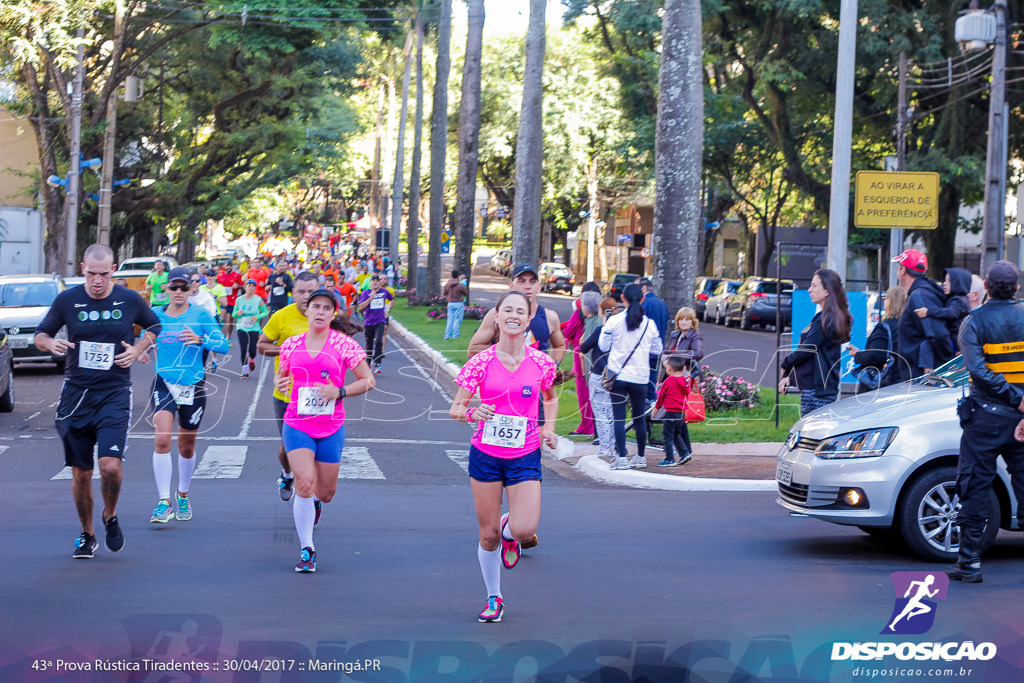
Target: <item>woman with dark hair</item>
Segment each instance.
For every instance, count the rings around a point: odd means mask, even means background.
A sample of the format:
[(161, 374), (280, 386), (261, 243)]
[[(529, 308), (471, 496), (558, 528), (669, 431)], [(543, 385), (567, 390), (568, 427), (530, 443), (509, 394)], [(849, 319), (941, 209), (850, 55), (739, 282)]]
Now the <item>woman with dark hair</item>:
[[(470, 445), (468, 470), (479, 528), (478, 560), (486, 588), (487, 602), (477, 618), (481, 623), (502, 621), (504, 606), (500, 580), (501, 566), (511, 570), (519, 561), (522, 542), (534, 539), (540, 516), (541, 488), (541, 441), (552, 447), (558, 442), (554, 430), (559, 398), (554, 386), (558, 366), (549, 355), (526, 344), (523, 332), (529, 328), (531, 303), (527, 295), (518, 291), (508, 291), (496, 303), (494, 320), (499, 334), (498, 342), (472, 357), (461, 369), (455, 381), (459, 388), (449, 412), (453, 420), (474, 423), (474, 432)], [(538, 396), (543, 397), (545, 414), (552, 417), (540, 426)], [(508, 493), (509, 512), (501, 514), (503, 493)], [(479, 394), (480, 406), (470, 408), (469, 404), (474, 394)]]
[(841, 371), (840, 360), (843, 344), (849, 341), (852, 318), (849, 310), (847, 297), (839, 275), (832, 270), (820, 269), (814, 273), (808, 292), (812, 302), (819, 305), (821, 309), (801, 333), (798, 348), (782, 361), (783, 376), (778, 387), (780, 393), (784, 392), (794, 378), (801, 393), (800, 412), (802, 416), (835, 401), (838, 395)]
[[(621, 298), (627, 307), (624, 312), (610, 317), (602, 328), (598, 344), (600, 350), (608, 352), (607, 370), (615, 374), (616, 378), (610, 393), (614, 418), (614, 432), (617, 457), (612, 466), (616, 469), (641, 468), (646, 467), (645, 451), (646, 441), (646, 421), (638, 418), (646, 412), (646, 398), (650, 375), (649, 357), (660, 355), (663, 345), (657, 325), (647, 318), (640, 303), (644, 293), (639, 285), (632, 283), (624, 288)], [(625, 440), (626, 406), (627, 399), (632, 406), (633, 423), (637, 440), (637, 455), (628, 461)]]
[[(568, 347), (572, 351), (578, 403), (580, 410), (580, 425), (571, 433), (579, 435), (593, 435), (595, 431), (594, 417), (591, 405), (584, 362), (584, 356), (579, 347), (584, 338), (585, 325), (587, 318), (597, 315), (600, 299), (600, 287), (594, 282), (587, 282), (582, 287), (580, 297), (575, 303), (575, 309), (570, 318), (560, 325)], [(582, 305), (587, 294), (592, 304), (586, 311)], [(596, 295), (596, 301), (592, 300)]]

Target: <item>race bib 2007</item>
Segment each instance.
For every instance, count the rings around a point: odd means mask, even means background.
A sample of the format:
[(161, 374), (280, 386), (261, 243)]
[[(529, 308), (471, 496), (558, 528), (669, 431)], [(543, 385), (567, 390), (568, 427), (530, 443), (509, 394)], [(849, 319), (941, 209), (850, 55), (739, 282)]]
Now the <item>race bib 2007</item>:
[(85, 341), (79, 341), (78, 346), (79, 353), (78, 362), (80, 368), (105, 371), (111, 369), (114, 358), (114, 344), (110, 343), (100, 343)]
[(332, 399), (327, 399), (320, 396), (317, 388), (311, 386), (299, 387), (297, 406), (297, 411), (299, 415), (333, 415), (335, 408), (335, 401)]
[(496, 414), (492, 418), (484, 423), (482, 438), (484, 444), (507, 448), (522, 448), (525, 444), (527, 421), (526, 417)]
[(370, 308), (375, 310), (384, 308), (385, 302), (385, 298), (383, 297), (371, 299)]

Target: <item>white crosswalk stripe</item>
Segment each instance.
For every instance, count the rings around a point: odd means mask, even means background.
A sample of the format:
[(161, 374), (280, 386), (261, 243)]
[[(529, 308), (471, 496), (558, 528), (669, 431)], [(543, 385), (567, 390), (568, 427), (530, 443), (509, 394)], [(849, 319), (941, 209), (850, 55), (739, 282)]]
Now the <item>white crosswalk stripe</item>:
[(339, 479), (385, 479), (385, 475), (370, 455), (368, 447), (355, 446), (355, 447), (343, 447), (341, 466), (339, 470)]
[(232, 446), (218, 445), (212, 445), (207, 447), (193, 474), (194, 479), (236, 479), (240, 477), (245, 464), (248, 447), (236, 445)]
[(464, 471), (468, 473), (468, 466), (469, 450), (452, 450), (446, 449), (445, 452), (448, 458), (461, 467)]
[(1, 445), (3, 446), (0, 446), (0, 455), (2, 455), (7, 449), (8, 451), (9, 446), (5, 445)]
[[(193, 475), (194, 479), (239, 479), (245, 467), (249, 447), (245, 445), (228, 445), (214, 444), (207, 446), (200, 457)], [(382, 480), (387, 478), (382, 470), (370, 453), (370, 449), (365, 446), (346, 446), (343, 450), (338, 479), (371, 480)], [(467, 473), (469, 449), (444, 449), (445, 456)], [(51, 480), (69, 480), (73, 477), (71, 467), (63, 467)], [(93, 470), (92, 479), (100, 479), (99, 469), (96, 465)], [(137, 467), (142, 460), (133, 459), (131, 465)], [(10, 447), (0, 446), (0, 455)], [(148, 465), (149, 459), (145, 457), (145, 464)]]

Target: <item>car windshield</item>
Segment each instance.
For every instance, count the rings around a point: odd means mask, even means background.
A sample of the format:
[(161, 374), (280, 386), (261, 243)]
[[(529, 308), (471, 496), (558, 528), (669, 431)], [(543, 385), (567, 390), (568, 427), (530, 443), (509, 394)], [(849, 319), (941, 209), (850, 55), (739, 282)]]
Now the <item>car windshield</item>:
[(48, 282), (40, 282), (34, 283), (28, 282), (26, 283), (11, 283), (0, 286), (0, 306), (7, 307), (50, 306), (58, 293), (55, 284)]
[(912, 380), (916, 383), (928, 386), (950, 387), (948, 388), (967, 386), (970, 378), (965, 366), (962, 356), (959, 354), (932, 372)]
[(551, 268), (548, 272), (550, 276), (565, 277), (569, 276), (569, 271), (565, 268)]
[[(774, 280), (766, 280), (761, 282), (759, 290), (763, 293), (770, 294), (777, 294), (777, 282)], [(781, 282), (783, 294), (789, 292), (793, 287), (793, 282), (784, 280)]]

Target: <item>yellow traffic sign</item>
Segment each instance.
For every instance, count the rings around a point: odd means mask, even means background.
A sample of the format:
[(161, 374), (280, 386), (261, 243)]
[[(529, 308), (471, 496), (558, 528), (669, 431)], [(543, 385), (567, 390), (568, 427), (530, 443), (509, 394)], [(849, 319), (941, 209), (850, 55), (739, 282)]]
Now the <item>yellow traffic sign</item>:
[(904, 172), (860, 171), (856, 174), (855, 191), (854, 223), (856, 227), (871, 228), (935, 229), (938, 225), (938, 202), (940, 187), (939, 174), (932, 172)]

